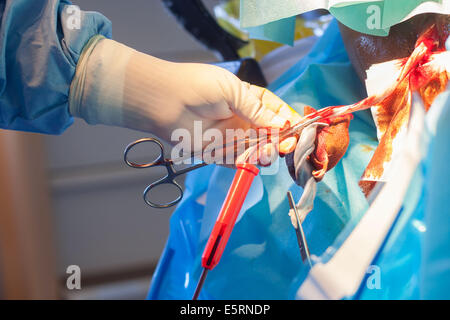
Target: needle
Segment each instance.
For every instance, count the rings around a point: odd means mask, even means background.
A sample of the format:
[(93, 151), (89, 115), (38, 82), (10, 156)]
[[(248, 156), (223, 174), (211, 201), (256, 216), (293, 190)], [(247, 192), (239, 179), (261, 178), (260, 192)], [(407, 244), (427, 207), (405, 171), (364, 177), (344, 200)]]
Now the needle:
[(193, 296), (192, 300), (197, 300), (200, 293), (202, 287), (206, 278), (208, 271), (208, 269), (204, 268), (202, 271), (201, 275), (199, 280), (195, 291)]

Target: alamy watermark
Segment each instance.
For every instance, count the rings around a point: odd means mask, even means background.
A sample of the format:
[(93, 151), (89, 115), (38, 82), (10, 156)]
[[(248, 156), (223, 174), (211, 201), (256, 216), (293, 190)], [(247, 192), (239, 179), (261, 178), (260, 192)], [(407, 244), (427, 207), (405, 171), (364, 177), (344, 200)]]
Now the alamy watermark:
[(379, 266), (375, 265), (370, 265), (366, 271), (366, 274), (370, 274), (369, 275), (366, 280), (366, 287), (370, 290), (377, 290), (381, 289), (381, 269)]
[(81, 10), (78, 6), (74, 5), (69, 5), (65, 7), (65, 25), (67, 29), (72, 30), (80, 30), (81, 28)]
[(272, 175), (277, 173), (279, 169), (279, 159), (278, 155), (279, 151), (280, 129), (276, 128), (242, 129), (225, 129), (225, 131), (215, 128), (209, 128), (204, 131), (202, 121), (194, 121), (193, 131), (184, 128), (180, 128), (173, 131), (171, 137), (172, 143), (176, 143), (173, 148), (171, 154), (171, 158), (175, 164), (192, 164), (198, 161), (202, 161), (209, 164), (230, 165), (241, 163), (259, 164), (263, 166), (260, 172), (263, 175)]
[(68, 276), (66, 282), (66, 286), (68, 290), (81, 290), (81, 268), (77, 265), (71, 265), (67, 267), (66, 272), (66, 273), (70, 275)]
[(372, 4), (367, 7), (366, 12), (368, 15), (368, 17), (366, 21), (366, 25), (369, 30), (380, 29), (381, 29), (381, 22), (382, 18), (381, 13), (382, 13), (381, 9), (379, 5)]

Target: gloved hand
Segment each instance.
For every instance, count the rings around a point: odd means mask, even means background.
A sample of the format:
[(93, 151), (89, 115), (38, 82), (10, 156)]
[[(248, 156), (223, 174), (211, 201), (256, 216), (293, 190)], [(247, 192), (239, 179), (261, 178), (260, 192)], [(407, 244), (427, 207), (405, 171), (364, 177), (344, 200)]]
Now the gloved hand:
[[(75, 78), (72, 82), (70, 96), (70, 111), (73, 116), (81, 117), (90, 124), (102, 124), (120, 126), (152, 133), (171, 143), (171, 135), (177, 129), (188, 129), (194, 141), (194, 121), (202, 121), (202, 132), (215, 128), (219, 129), (225, 138), (225, 129), (247, 129), (251, 127), (283, 127), (288, 120), (292, 125), (299, 122), (301, 117), (283, 101), (266, 89), (243, 82), (231, 73), (219, 67), (205, 64), (168, 62), (134, 50), (115, 41), (94, 37), (86, 46), (78, 64)], [(279, 151), (283, 153), (291, 152), (295, 147), (297, 138), (291, 137), (281, 143)], [(202, 148), (212, 141), (201, 142)], [(266, 156), (270, 153), (267, 149)]]

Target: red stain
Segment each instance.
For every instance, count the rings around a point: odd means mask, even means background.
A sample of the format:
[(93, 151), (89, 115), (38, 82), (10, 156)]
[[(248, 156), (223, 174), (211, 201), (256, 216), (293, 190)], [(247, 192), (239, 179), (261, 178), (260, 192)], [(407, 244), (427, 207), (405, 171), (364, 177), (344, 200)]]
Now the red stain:
[(349, 143), (348, 128), (353, 112), (374, 107), (377, 113), (377, 124), (381, 134), (381, 139), (359, 183), (363, 191), (367, 196), (375, 185), (377, 179), (381, 178), (384, 172), (384, 165), (392, 159), (392, 143), (398, 133), (407, 123), (410, 113), (412, 92), (417, 91), (423, 99), (427, 111), (437, 95), (446, 89), (448, 81), (447, 72), (442, 66), (438, 66), (433, 60), (437, 55), (445, 50), (445, 41), (448, 37), (448, 29), (444, 26), (431, 25), (418, 39), (414, 50), (410, 57), (399, 60), (401, 72), (394, 89), (385, 96), (370, 96), (350, 106), (330, 106), (317, 111), (309, 106), (305, 106), (304, 113), (308, 120), (319, 116), (323, 117), (320, 121), (330, 124), (325, 128), (318, 128), (316, 139), (316, 150), (308, 157), (314, 168), (313, 175), (318, 180), (322, 179), (326, 171), (334, 167), (346, 152)]
[(448, 82), (448, 79), (446, 70), (430, 63), (434, 54), (442, 52), (442, 45), (449, 34), (445, 34), (444, 39), (436, 26), (432, 26), (421, 35), (416, 44), (416, 48), (420, 46), (425, 47), (426, 51), (420, 51), (416, 57), (411, 56), (408, 60), (403, 62), (403, 66), (409, 68), (403, 72), (405, 76), (403, 80), (399, 82), (395, 90), (380, 103), (374, 106), (377, 113), (378, 127), (382, 135), (379, 144), (372, 157), (363, 175), (359, 184), (366, 196), (369, 194), (375, 185), (375, 181), (383, 175), (384, 171), (384, 165), (391, 160), (392, 152), (392, 143), (401, 128), (407, 123), (410, 113), (412, 92), (417, 91), (423, 100), (427, 112), (438, 94), (445, 90)]
[[(334, 167), (344, 155), (347, 149), (349, 141), (348, 127), (353, 115), (344, 115), (327, 119), (329, 126), (327, 127), (318, 127), (315, 144), (316, 148), (309, 158), (309, 160), (313, 166), (314, 169), (312, 173), (316, 180), (320, 181), (324, 176), (326, 172)], [(332, 108), (327, 108), (317, 111), (313, 108), (309, 106), (304, 106), (304, 113), (307, 117), (312, 114), (316, 115), (317, 114), (324, 110), (324, 111), (321, 115), (327, 116), (333, 113)]]

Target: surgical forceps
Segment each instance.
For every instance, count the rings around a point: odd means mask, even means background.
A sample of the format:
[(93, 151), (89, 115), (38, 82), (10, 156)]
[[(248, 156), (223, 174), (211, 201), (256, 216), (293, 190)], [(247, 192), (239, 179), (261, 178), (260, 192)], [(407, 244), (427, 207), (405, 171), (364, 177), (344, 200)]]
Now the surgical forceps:
[[(174, 166), (175, 162), (173, 160), (165, 158), (164, 148), (161, 142), (155, 138), (143, 138), (132, 143), (127, 146), (124, 152), (124, 160), (127, 165), (133, 168), (139, 168), (166, 167), (167, 174), (162, 178), (154, 182), (147, 186), (143, 193), (144, 201), (150, 206), (154, 208), (168, 208), (173, 206), (180, 202), (183, 196), (183, 189), (175, 179), (181, 175), (207, 165), (208, 164), (203, 162), (177, 171)], [(129, 160), (129, 154), (136, 146), (142, 144), (151, 144), (156, 145), (159, 149), (159, 154), (154, 161), (145, 163), (136, 163)], [(171, 201), (164, 203), (157, 203), (150, 200), (149, 194), (156, 186), (167, 185), (174, 185), (178, 191), (178, 197)]]
[[(174, 165), (182, 162), (190, 158), (191, 159), (202, 156), (203, 151), (194, 152), (186, 156), (182, 156), (176, 159), (166, 159), (163, 145), (157, 138), (143, 138), (133, 142), (127, 146), (124, 152), (124, 160), (127, 165), (131, 167), (140, 169), (144, 168), (161, 167), (165, 167), (167, 172), (165, 176), (147, 186), (143, 193), (144, 201), (150, 206), (154, 208), (169, 208), (179, 203), (183, 196), (183, 189), (175, 179), (181, 175), (209, 164), (210, 163), (202, 162), (180, 170), (176, 170)], [(153, 162), (139, 163), (134, 162), (129, 159), (129, 154), (137, 145), (149, 143), (155, 145), (159, 148), (159, 154)], [(178, 197), (171, 201), (164, 203), (157, 203), (149, 199), (150, 192), (156, 187), (163, 185), (170, 185), (175, 186), (178, 191)], [(242, 144), (248, 148), (262, 144), (261, 140), (267, 143), (273, 142), (272, 138), (266, 136), (252, 139), (248, 137), (232, 141), (221, 145), (222, 150), (235, 150), (237, 145)], [(293, 134), (299, 134), (303, 128), (316, 121), (321, 119), (323, 116), (315, 116), (300, 122), (291, 127), (286, 129), (280, 133), (278, 138), (281, 139)]]

